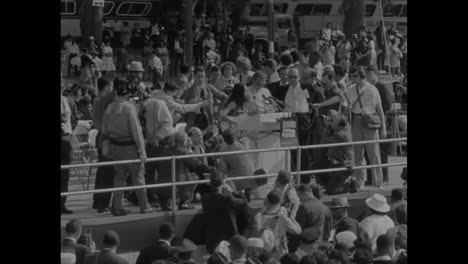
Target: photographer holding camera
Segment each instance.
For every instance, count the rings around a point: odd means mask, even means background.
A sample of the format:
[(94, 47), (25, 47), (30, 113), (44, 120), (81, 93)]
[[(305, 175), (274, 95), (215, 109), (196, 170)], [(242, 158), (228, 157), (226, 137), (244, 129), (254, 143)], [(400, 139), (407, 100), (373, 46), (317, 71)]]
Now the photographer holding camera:
[[(131, 177), (134, 186), (145, 185), (144, 170), (144, 164), (146, 160), (146, 156), (145, 145), (141, 126), (135, 105), (130, 102), (130, 98), (138, 91), (135, 82), (123, 79), (116, 79), (114, 82), (114, 88), (117, 93), (117, 98), (113, 103), (108, 106), (103, 118), (103, 129), (102, 129), (104, 140), (103, 145), (107, 145), (109, 147), (103, 147), (103, 154), (106, 156), (111, 156), (114, 161), (125, 160), (142, 159), (140, 164), (131, 163), (133, 164), (114, 165), (115, 172), (114, 177), (114, 187), (123, 187), (128, 173)], [(120, 216), (128, 214), (123, 208), (123, 191), (113, 192), (113, 208), (111, 212), (115, 216)], [(145, 189), (141, 189), (136, 191), (141, 213), (149, 213), (153, 211), (149, 206)]]

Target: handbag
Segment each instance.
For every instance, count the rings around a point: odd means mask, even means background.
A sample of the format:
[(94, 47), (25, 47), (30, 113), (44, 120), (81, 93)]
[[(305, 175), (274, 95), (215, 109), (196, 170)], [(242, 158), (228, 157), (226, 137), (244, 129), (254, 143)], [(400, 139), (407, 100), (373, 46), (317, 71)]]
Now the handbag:
[(371, 129), (379, 129), (381, 126), (381, 121), (379, 115), (376, 113), (369, 114), (364, 112), (361, 99), (362, 93), (360, 95), (357, 87), (356, 85), (356, 90), (359, 95), (358, 98), (359, 103), (361, 108), (361, 112), (363, 117), (362, 122), (363, 122), (363, 126), (368, 128)]

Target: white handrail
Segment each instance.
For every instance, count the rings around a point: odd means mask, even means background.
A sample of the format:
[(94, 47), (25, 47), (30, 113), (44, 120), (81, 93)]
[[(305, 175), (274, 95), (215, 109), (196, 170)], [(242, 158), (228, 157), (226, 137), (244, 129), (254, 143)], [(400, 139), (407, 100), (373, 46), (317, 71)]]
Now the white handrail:
[[(328, 144), (321, 144), (304, 146), (288, 147), (269, 149), (261, 149), (241, 151), (221, 152), (214, 153), (194, 154), (188, 155), (148, 158), (145, 162), (165, 161), (172, 160), (173, 158), (177, 159), (196, 158), (206, 157), (221, 156), (237, 154), (243, 154), (265, 152), (296, 150), (300, 148), (303, 150), (308, 149), (312, 149), (328, 147), (336, 147), (354, 145), (362, 144), (381, 143), (393, 142), (400, 141), (404, 141), (408, 139), (405, 137), (403, 138), (398, 138), (375, 140), (353, 142), (349, 142)], [(65, 165), (61, 165), (61, 169), (68, 169), (86, 167), (94, 167), (116, 165), (128, 164), (135, 163), (139, 163), (141, 162), (140, 158), (135, 160), (129, 160), (117, 161), (105, 162), (89, 163), (81, 164)]]

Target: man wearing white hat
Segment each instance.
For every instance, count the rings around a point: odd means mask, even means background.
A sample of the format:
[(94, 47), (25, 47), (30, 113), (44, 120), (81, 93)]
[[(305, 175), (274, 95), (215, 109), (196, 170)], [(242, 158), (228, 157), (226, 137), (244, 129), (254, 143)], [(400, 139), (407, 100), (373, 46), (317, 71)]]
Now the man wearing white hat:
[(371, 198), (366, 199), (366, 203), (370, 210), (372, 214), (361, 221), (360, 225), (364, 231), (366, 231), (371, 241), (373, 249), (377, 248), (376, 247), (376, 241), (379, 236), (386, 233), (389, 229), (395, 226), (393, 221), (385, 214), (390, 211), (390, 207), (387, 203), (386, 199), (383, 195), (379, 194), (374, 194)]
[(141, 62), (139, 61), (132, 61), (129, 68), (130, 75), (131, 77), (129, 78), (132, 78), (137, 81), (138, 85), (137, 87), (140, 92), (141, 92), (145, 91), (146, 87), (143, 81), (142, 82), (143, 76), (143, 72), (145, 72), (145, 70), (144, 70)]

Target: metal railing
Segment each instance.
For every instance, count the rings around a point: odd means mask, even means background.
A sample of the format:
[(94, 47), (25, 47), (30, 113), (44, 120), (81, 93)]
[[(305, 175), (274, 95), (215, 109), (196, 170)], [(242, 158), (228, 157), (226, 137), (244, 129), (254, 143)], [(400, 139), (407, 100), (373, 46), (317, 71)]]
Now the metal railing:
[[(339, 143), (311, 145), (305, 146), (286, 147), (271, 149), (262, 149), (239, 151), (212, 153), (197, 154), (174, 156), (151, 158), (146, 159), (146, 163), (150, 162), (165, 161), (171, 160), (171, 178), (172, 182), (168, 183), (151, 184), (136, 186), (112, 188), (61, 193), (61, 196), (68, 196), (101, 193), (120, 191), (126, 191), (152, 188), (172, 187), (172, 206), (173, 218), (175, 217), (176, 205), (176, 186), (204, 183), (208, 183), (210, 180), (203, 180), (176, 182), (176, 161), (188, 158), (217, 157), (236, 154), (260, 153), (297, 150), (296, 171), (290, 173), (297, 176), (297, 184), (300, 180), (300, 175), (307, 174), (314, 174), (334, 172), (346, 171), (350, 168), (345, 168), (321, 169), (317, 170), (301, 171), (301, 160), (302, 150), (347, 146), (354, 145), (363, 144), (384, 143), (402, 141), (407, 141), (406, 137), (403, 138), (398, 138), (364, 141)], [(67, 165), (62, 165), (60, 169), (69, 169), (87, 167), (93, 167), (117, 165), (137, 163), (141, 163), (140, 159), (130, 160), (79, 164)], [(385, 167), (402, 166), (407, 165), (407, 162), (402, 162), (398, 163), (390, 163), (374, 165), (356, 166), (350, 169), (362, 169)], [(250, 175), (228, 178), (232, 181), (276, 177), (277, 173), (273, 174), (255, 175)]]

